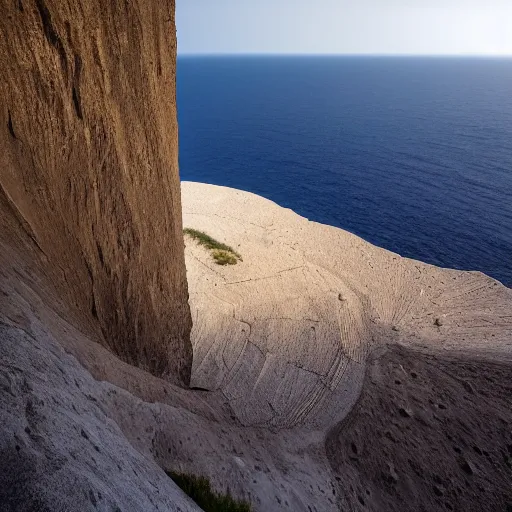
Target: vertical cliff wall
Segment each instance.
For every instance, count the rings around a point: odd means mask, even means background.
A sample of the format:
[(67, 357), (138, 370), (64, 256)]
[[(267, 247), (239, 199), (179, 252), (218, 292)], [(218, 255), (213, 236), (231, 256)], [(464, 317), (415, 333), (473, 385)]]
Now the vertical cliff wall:
[[(175, 84), (176, 60), (176, 36), (173, 0), (0, 0), (0, 204), (3, 269), (33, 250), (41, 270), (84, 325), (99, 325), (100, 339), (123, 360), (176, 382), (189, 383), (192, 354), (189, 333), (191, 327), (183, 249), (178, 158)], [(8, 259), (6, 250), (16, 237), (17, 248)]]

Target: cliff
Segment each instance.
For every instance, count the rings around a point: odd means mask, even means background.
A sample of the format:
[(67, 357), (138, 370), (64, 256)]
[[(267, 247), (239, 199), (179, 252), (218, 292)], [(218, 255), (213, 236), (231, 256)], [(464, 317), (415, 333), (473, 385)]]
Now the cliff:
[[(184, 182), (182, 213), (177, 163), (174, 3), (170, 1), (0, 0), (0, 509), (7, 512), (132, 511), (199, 511), (164, 472), (171, 471), (208, 476), (214, 488), (249, 500), (255, 511), (301, 512), (455, 510), (496, 511), (511, 505), (512, 397), (510, 383), (512, 360), (512, 291), (484, 274), (441, 269), (382, 250), (343, 230), (314, 223), (263, 198), (242, 191)], [(241, 254), (235, 265), (217, 266), (210, 251), (189, 238), (183, 244), (182, 215), (186, 227), (203, 231)]]
[(214, 488), (250, 500), (254, 511), (335, 512), (346, 510), (381, 512), (422, 509), (487, 511), (504, 510), (512, 498), (509, 484), (512, 410), (510, 379), (512, 364), (512, 291), (482, 274), (442, 269), (390, 253), (342, 230), (314, 223), (265, 199), (246, 192), (200, 184), (182, 184), (184, 225), (204, 232), (234, 248), (243, 258), (235, 265), (217, 266), (210, 251), (188, 237), (185, 252), (194, 324), (191, 335), (195, 353), (191, 383), (195, 390), (182, 388), (125, 363), (74, 326), (68, 315), (54, 309), (51, 290), (32, 273), (31, 290), (18, 285), (18, 273), (3, 281), (4, 305), (0, 317), (0, 509), (8, 511), (37, 510), (57, 512), (73, 510), (193, 511), (197, 509), (165, 474), (164, 470), (208, 476)]
[(480, 273), (445, 269), (406, 258), (373, 245), (346, 231), (313, 222), (256, 195), (233, 189), (197, 183), (182, 183), (184, 226), (204, 232), (238, 252), (243, 259), (235, 265), (217, 266), (210, 252), (191, 238), (186, 238), (186, 257), (193, 325), (191, 337), (195, 349), (191, 385), (211, 391), (203, 396), (222, 396), (232, 414), (232, 440), (245, 435), (248, 441), (233, 448), (245, 464), (235, 472), (225, 456), (216, 471), (202, 463), (200, 454), (191, 461), (177, 457), (189, 472), (205, 472), (218, 482), (242, 481), (236, 489), (250, 494), (256, 510), (337, 511), (471, 510), (477, 512), (503, 510), (512, 502), (511, 475), (512, 434), (507, 427), (512, 420), (510, 377), (512, 373), (512, 290)]
[[(2, 0), (0, 22), (0, 260), (4, 290), (8, 276), (16, 276), (12, 284), (24, 296), (45, 290), (43, 299), (89, 336), (103, 344), (127, 362), (175, 382), (188, 384), (192, 357), (189, 334), (191, 326), (184, 261), (179, 181), (175, 89), (176, 45), (173, 1), (150, 1), (113, 2), (105, 0)], [(2, 309), (6, 312), (11, 301), (3, 297)]]
[(246, 425), (262, 425), (278, 429), (306, 425), (310, 428), (327, 431), (349, 413), (359, 396), (369, 355), (387, 346), (397, 344), (419, 350), (434, 351), (442, 355), (459, 353), (461, 358), (487, 357), (512, 363), (512, 291), (496, 281), (478, 272), (463, 272), (441, 268), (405, 258), (370, 244), (358, 237), (340, 229), (312, 222), (257, 195), (224, 187), (184, 182), (182, 186), (184, 226), (202, 231), (231, 246), (242, 255), (243, 261), (233, 266), (218, 266), (205, 249), (187, 238), (186, 254), (193, 325), (194, 359), (192, 377), (192, 386), (222, 391), (239, 420)]

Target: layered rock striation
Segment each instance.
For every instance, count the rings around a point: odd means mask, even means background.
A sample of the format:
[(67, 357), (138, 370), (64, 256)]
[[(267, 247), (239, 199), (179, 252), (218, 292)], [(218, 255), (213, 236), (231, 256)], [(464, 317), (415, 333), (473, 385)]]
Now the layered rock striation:
[(192, 333), (195, 355), (191, 382), (194, 389), (184, 389), (123, 362), (76, 326), (51, 286), (37, 272), (2, 267), (0, 337), (0, 509), (8, 511), (33, 510), (63, 511), (76, 510), (192, 511), (197, 509), (165, 474), (164, 470), (208, 476), (214, 488), (251, 501), (254, 511), (335, 512), (342, 510), (389, 512), (420, 509), (489, 511), (504, 510), (510, 502), (512, 397), (509, 378), (512, 373), (512, 291), (484, 275), (437, 268), (380, 249), (343, 230), (313, 223), (259, 196), (226, 188), (184, 183), (183, 198), (185, 224), (233, 247), (243, 258), (234, 266), (217, 266), (210, 251), (187, 238), (186, 259), (194, 324)]
[(246, 425), (278, 429), (305, 426), (312, 429), (328, 430), (348, 413), (359, 396), (369, 354), (386, 346), (399, 344), (422, 350), (460, 354), (461, 358), (486, 356), (499, 361), (512, 361), (512, 291), (481, 273), (444, 269), (405, 258), (370, 244), (346, 231), (312, 222), (259, 196), (232, 189), (196, 183), (183, 183), (184, 225), (202, 231), (233, 247), (242, 255), (243, 261), (233, 266), (217, 266), (206, 250), (190, 240), (186, 248), (193, 326), (194, 361), (192, 379), (194, 386), (223, 392), (240, 421)]
[[(184, 252), (177, 158), (174, 3), (170, 1), (0, 0), (0, 510), (5, 511), (198, 511), (198, 507), (177, 488), (165, 470), (206, 475), (216, 489), (249, 500), (255, 511), (304, 512), (436, 510), (502, 511), (511, 505), (512, 423), (512, 291), (485, 275), (437, 268), (380, 249), (343, 230), (313, 223), (260, 197), (242, 191), (193, 183), (183, 183), (183, 223), (233, 247), (241, 256), (236, 265), (218, 266), (207, 249), (190, 239)], [(194, 365), (192, 355), (185, 260), (189, 279)]]
[(43, 297), (77, 326), (127, 362), (178, 383), (188, 384), (192, 357), (189, 333), (191, 327), (183, 250), (179, 180), (175, 86), (176, 60), (176, 37), (173, 1), (41, 0), (2, 0), (0, 14), (0, 258), (3, 281), (16, 274), (12, 285), (26, 296), (45, 280), (50, 291)]

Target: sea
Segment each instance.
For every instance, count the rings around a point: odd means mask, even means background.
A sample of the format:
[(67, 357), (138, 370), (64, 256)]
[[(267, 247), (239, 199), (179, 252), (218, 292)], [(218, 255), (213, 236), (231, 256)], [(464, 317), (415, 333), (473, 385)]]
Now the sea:
[(512, 58), (483, 58), (281, 56), (179, 56), (177, 80), (181, 179), (227, 186), (259, 194), (314, 221), (343, 228), (376, 245), (405, 256), (444, 267), (482, 271), (512, 288)]

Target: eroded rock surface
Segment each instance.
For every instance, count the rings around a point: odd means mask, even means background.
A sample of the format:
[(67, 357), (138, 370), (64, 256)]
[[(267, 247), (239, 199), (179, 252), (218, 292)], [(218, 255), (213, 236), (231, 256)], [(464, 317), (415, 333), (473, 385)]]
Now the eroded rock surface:
[[(173, 483), (149, 456), (138, 451), (131, 443), (113, 414), (113, 403), (123, 403), (129, 395), (131, 414), (142, 414), (147, 421), (153, 418), (151, 406), (139, 408), (136, 400), (124, 391), (109, 383), (96, 381), (89, 372), (65, 351), (50, 334), (40, 330), (34, 325), (35, 332), (7, 325), (0, 321), (0, 509), (4, 512), (19, 512), (154, 511), (191, 512), (199, 510)], [(67, 333), (68, 340), (74, 338), (85, 346), (90, 343), (69, 327)], [(101, 349), (99, 345), (92, 343), (92, 348)]]
[(1, 0), (0, 15), (0, 262), (5, 279), (16, 274), (17, 287), (25, 294), (34, 286), (33, 279), (45, 281), (55, 291), (43, 297), (93, 338), (100, 341), (126, 361), (175, 382), (188, 383), (192, 356), (189, 338), (190, 322), (184, 261), (179, 182), (175, 88), (176, 44), (173, 0), (114, 2), (106, 0)]
[(275, 429), (302, 427), (324, 431), (337, 424), (350, 410), (359, 396), (364, 377), (368, 354), (376, 348), (397, 343), (437, 352), (459, 352), (463, 358), (481, 355), (510, 362), (512, 358), (512, 291), (481, 273), (443, 269), (405, 258), (376, 247), (345, 231), (312, 222), (259, 196), (227, 188), (195, 183), (183, 183), (184, 225), (202, 231), (231, 246), (242, 255), (243, 261), (233, 266), (217, 266), (206, 250), (191, 240), (187, 242), (187, 265), (190, 287), (190, 301), (194, 323), (192, 334), (195, 354), (192, 377), (192, 385), (212, 390), (221, 390), (243, 425), (264, 426)]
[[(315, 224), (250, 193), (199, 184), (183, 184), (184, 217), (188, 226), (200, 229), (238, 249), (244, 261), (229, 267), (216, 266), (209, 252), (191, 241), (186, 250), (194, 325), (192, 336), (196, 353), (192, 384), (211, 391), (184, 389), (123, 362), (74, 325), (54, 291), (37, 273), (3, 271), (0, 328), (0, 498), (1, 510), (50, 510), (193, 511), (194, 506), (165, 475), (164, 469), (208, 476), (216, 489), (250, 500), (256, 512), (337, 512), (345, 510), (396, 511), (467, 509), (492, 512), (510, 503), (511, 443), (511, 290), (480, 274), (440, 269), (387, 252), (341, 230)], [(338, 375), (329, 368), (353, 368)], [(311, 323), (322, 336), (310, 337)]]
[(439, 357), (403, 348), (395, 347), (370, 362), (361, 398), (349, 416), (327, 436), (326, 450), (335, 472), (341, 510), (368, 511), (430, 511), (435, 510), (458, 511), (508, 511), (512, 503), (512, 431), (510, 427), (512, 404), (512, 366), (508, 363), (463, 357)]
[(316, 224), (251, 193), (199, 184), (183, 184), (185, 223), (233, 246), (244, 258), (235, 266), (219, 267), (204, 248), (188, 242), (186, 251), (195, 356), (191, 390), (180, 386), (189, 379), (191, 355), (177, 164), (174, 6), (172, 1), (1, 0), (0, 31), (0, 509), (7, 512), (36, 511), (197, 511), (196, 507), (164, 473), (169, 470), (209, 476), (215, 489), (249, 500), (257, 512), (337, 512), (341, 510), (496, 510), (510, 505), (511, 443), (512, 291), (483, 275), (440, 269), (390, 253), (341, 230)]

